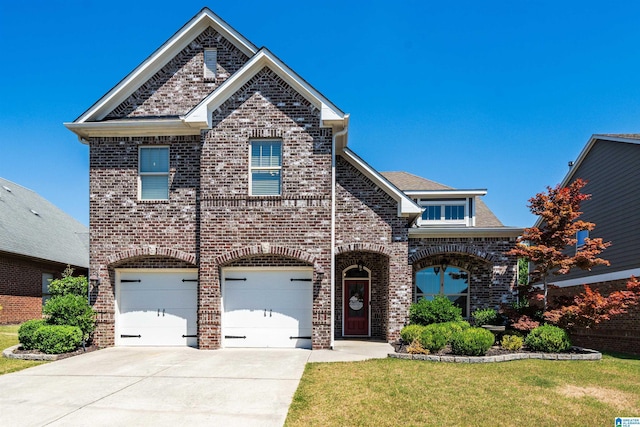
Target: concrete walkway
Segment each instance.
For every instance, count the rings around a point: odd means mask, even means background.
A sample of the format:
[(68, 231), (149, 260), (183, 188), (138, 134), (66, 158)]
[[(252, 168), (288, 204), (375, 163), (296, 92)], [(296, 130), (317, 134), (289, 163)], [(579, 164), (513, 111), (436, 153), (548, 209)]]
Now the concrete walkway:
[(115, 425), (166, 426), (184, 425), (195, 426), (227, 425), (232, 426), (283, 426), (291, 401), (307, 362), (330, 362), (363, 360), (368, 358), (385, 357), (391, 348), (388, 344), (359, 341), (337, 341), (335, 350), (226, 349), (217, 351), (203, 351), (190, 348), (109, 348), (0, 376), (0, 411), (3, 426), (111, 426)]

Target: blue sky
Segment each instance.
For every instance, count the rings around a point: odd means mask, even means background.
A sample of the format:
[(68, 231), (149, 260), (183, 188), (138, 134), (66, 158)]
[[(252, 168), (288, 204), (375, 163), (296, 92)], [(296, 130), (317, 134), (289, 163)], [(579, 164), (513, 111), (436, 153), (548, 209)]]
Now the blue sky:
[(640, 2), (502, 0), (498, 1), (325, 1), (321, 2), (267, 1), (202, 2), (198, 1), (75, 1), (0, 2), (0, 176), (36, 191), (83, 223), (88, 224), (88, 151), (62, 123), (74, 120), (172, 35), (206, 5), (256, 45), (265, 46), (342, 109), (351, 114), (349, 146), (379, 171), (407, 171), (456, 188), (488, 188), (486, 203), (507, 226), (531, 226), (535, 219), (525, 206), (529, 197), (561, 181), (568, 169), (567, 162), (575, 159), (592, 134), (640, 132), (640, 34), (637, 30)]

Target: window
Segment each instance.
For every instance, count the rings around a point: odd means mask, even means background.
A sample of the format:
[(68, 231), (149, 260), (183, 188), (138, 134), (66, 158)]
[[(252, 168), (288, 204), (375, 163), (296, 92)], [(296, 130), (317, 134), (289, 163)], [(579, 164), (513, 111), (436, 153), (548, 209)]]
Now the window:
[(217, 58), (217, 53), (216, 49), (204, 49), (204, 76), (205, 80), (215, 80), (216, 76)]
[(43, 304), (52, 297), (51, 296), (49, 289), (49, 285), (50, 283), (53, 279), (53, 274), (47, 273), (42, 273), (42, 302)]
[(268, 140), (251, 141), (250, 178), (250, 194), (255, 196), (274, 195), (281, 195), (281, 187), (282, 145), (281, 141)]
[(576, 245), (576, 252), (582, 249), (583, 249), (585, 243), (585, 239), (590, 237), (589, 236), (589, 230), (581, 230), (576, 233), (576, 240), (577, 238)]
[(139, 152), (139, 198), (142, 200), (169, 200), (169, 147), (140, 147)]
[(422, 199), (418, 202), (424, 209), (420, 221), (423, 225), (431, 223), (436, 224), (467, 224), (466, 203), (466, 199), (452, 199), (442, 200)]
[(437, 295), (443, 295), (450, 299), (455, 305), (461, 308), (463, 317), (468, 317), (469, 310), (468, 306), (469, 302), (469, 272), (452, 266), (432, 266), (421, 270), (416, 273), (415, 291), (414, 294), (415, 301), (424, 298), (431, 300)]

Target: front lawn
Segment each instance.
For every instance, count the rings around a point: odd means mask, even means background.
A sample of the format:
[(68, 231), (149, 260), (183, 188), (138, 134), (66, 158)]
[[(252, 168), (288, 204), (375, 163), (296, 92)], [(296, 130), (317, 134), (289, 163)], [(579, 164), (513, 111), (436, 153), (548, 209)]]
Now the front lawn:
[[(43, 363), (43, 362), (12, 359), (5, 358), (0, 355), (0, 375), (21, 370)], [(7, 348), (18, 344), (18, 331), (19, 325), (0, 325), (0, 353)]]
[(286, 426), (436, 426), (447, 425), (484, 426), (560, 426), (613, 425), (615, 417), (640, 417), (640, 358), (633, 359), (604, 355), (602, 361), (560, 361), (526, 360), (487, 364), (436, 363), (394, 359), (384, 359), (350, 363), (313, 363), (307, 365), (286, 420)]

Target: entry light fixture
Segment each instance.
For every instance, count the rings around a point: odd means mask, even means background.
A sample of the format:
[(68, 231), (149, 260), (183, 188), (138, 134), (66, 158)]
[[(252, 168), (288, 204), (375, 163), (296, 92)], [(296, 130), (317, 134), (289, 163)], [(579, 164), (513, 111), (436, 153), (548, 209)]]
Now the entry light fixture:
[(363, 267), (364, 267), (362, 260), (359, 260), (357, 264), (358, 271), (361, 272), (363, 271)]

